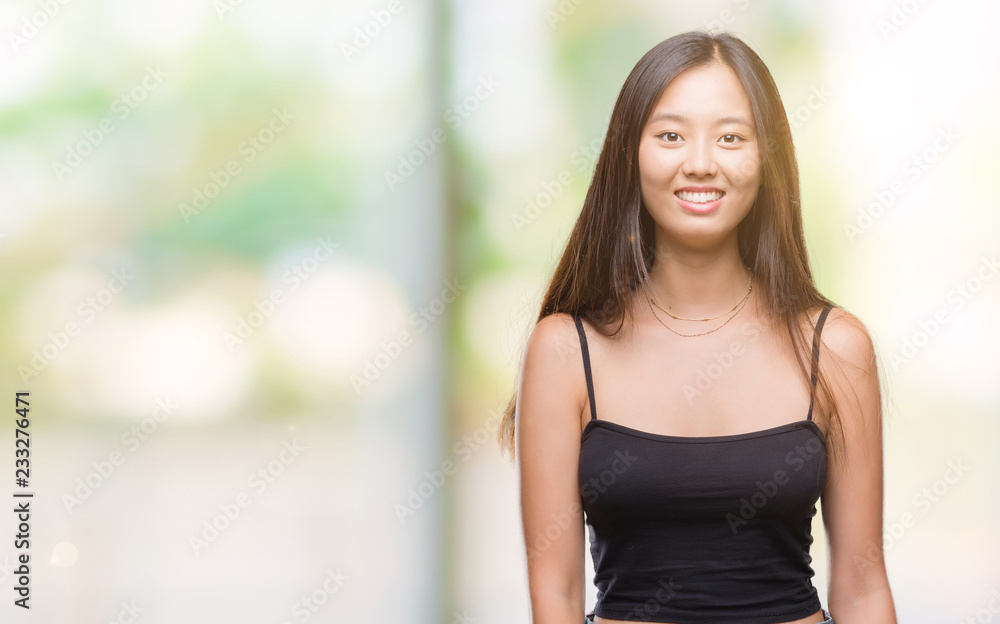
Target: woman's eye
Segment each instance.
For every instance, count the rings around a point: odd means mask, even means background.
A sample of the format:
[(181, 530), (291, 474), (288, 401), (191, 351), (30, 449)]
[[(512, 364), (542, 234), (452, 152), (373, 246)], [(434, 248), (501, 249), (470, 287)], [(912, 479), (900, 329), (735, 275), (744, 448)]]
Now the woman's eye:
[(675, 142), (680, 139), (679, 135), (674, 132), (666, 132), (659, 135), (660, 137), (669, 142)]
[(739, 140), (745, 140), (744, 138), (738, 135), (734, 134), (725, 134), (722, 138), (725, 143), (731, 144), (735, 143)]

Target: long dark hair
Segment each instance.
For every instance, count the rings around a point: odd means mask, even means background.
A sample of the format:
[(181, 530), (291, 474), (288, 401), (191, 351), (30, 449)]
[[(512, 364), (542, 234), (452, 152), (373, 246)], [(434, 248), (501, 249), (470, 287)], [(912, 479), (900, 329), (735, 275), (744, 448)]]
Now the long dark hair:
[[(654, 222), (642, 203), (637, 162), (640, 136), (648, 118), (667, 85), (683, 71), (719, 61), (734, 70), (749, 97), (759, 140), (761, 182), (753, 208), (738, 226), (739, 254), (759, 285), (766, 313), (787, 328), (804, 380), (809, 381), (812, 359), (812, 332), (807, 336), (801, 320), (822, 306), (835, 304), (820, 293), (813, 282), (804, 240), (799, 189), (799, 176), (789, 124), (777, 87), (766, 65), (748, 45), (731, 34), (694, 31), (673, 36), (648, 51), (630, 72), (615, 103), (603, 145), (582, 209), (543, 299), (538, 320), (555, 313), (577, 313), (605, 335), (616, 335), (626, 320), (635, 321), (632, 293), (646, 281), (655, 256)], [(823, 415), (829, 432), (835, 430), (843, 439), (827, 377), (818, 369), (814, 413)], [(498, 429), (499, 445), (514, 459), (516, 390), (505, 410)]]

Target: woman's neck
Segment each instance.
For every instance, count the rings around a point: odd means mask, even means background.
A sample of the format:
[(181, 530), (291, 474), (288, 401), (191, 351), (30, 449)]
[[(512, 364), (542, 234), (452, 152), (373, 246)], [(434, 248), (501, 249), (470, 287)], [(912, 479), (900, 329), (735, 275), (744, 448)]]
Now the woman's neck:
[(672, 314), (686, 318), (709, 318), (724, 314), (742, 301), (750, 287), (751, 273), (736, 256), (692, 257), (681, 258), (676, 255), (665, 261), (654, 263), (650, 273), (649, 291), (657, 304)]

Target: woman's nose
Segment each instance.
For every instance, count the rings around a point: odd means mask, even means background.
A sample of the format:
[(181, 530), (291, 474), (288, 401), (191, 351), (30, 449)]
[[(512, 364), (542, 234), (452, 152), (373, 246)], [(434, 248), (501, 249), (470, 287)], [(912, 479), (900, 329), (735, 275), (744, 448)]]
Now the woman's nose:
[(711, 146), (696, 141), (689, 144), (689, 148), (684, 161), (682, 169), (684, 174), (694, 177), (701, 177), (714, 175), (716, 172), (716, 164), (712, 156)]

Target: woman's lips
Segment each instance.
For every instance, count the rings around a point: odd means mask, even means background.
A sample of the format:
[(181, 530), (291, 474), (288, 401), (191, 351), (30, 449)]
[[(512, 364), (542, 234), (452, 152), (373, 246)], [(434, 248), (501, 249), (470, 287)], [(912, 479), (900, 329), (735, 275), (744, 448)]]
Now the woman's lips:
[(679, 205), (687, 211), (698, 214), (704, 214), (712, 212), (717, 209), (721, 205), (725, 195), (724, 191), (700, 191), (698, 192), (681, 190), (674, 193)]

